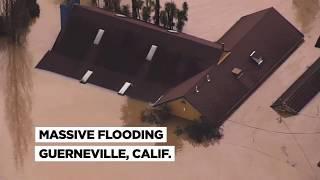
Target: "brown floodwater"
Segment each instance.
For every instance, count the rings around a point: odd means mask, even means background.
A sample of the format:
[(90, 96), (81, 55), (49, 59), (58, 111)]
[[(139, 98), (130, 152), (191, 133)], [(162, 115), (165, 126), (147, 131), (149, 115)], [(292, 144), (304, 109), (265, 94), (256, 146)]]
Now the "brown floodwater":
[(293, 4), (296, 10), (297, 21), (300, 23), (304, 32), (308, 32), (311, 28), (312, 23), (316, 20), (316, 16), (319, 12), (320, 8), (320, 5), (318, 0), (293, 0)]
[[(0, 180), (48, 180), (59, 179), (63, 180), (110, 179), (180, 179), (187, 180), (200, 179), (231, 180), (235, 179), (254, 180), (258, 179), (265, 180), (287, 179), (294, 180), (320, 180), (320, 168), (316, 167), (320, 159), (320, 134), (291, 134), (287, 132), (315, 132), (320, 131), (320, 118), (319, 114), (320, 94), (304, 109), (299, 116), (282, 119), (280, 123), (278, 114), (272, 111), (269, 106), (320, 54), (320, 50), (313, 47), (316, 39), (320, 33), (319, 0), (294, 0), (290, 1), (272, 0), (227, 0), (223, 1), (209, 0), (187, 0), (190, 7), (188, 24), (185, 28), (185, 32), (210, 40), (216, 40), (242, 16), (272, 6), (274, 7), (299, 29), (305, 33), (305, 43), (257, 90), (229, 119), (224, 126), (224, 138), (217, 143), (196, 145), (185, 138), (176, 136), (174, 132), (177, 126), (182, 126), (189, 123), (180, 119), (173, 119), (166, 124), (168, 128), (168, 145), (176, 146), (176, 162), (170, 163), (94, 163), (40, 163), (34, 162), (33, 148), (35, 143), (33, 137), (33, 127), (38, 126), (149, 126), (141, 121), (141, 112), (148, 107), (146, 103), (123, 96), (119, 96), (113, 92), (90, 84), (82, 85), (78, 81), (56, 74), (33, 68), (52, 46), (60, 30), (59, 3), (63, 0), (39, 0), (41, 8), (41, 16), (31, 28), (27, 38), (27, 42), (22, 46), (11, 47), (0, 42)], [(82, 0), (81, 3), (90, 4), (92, 0)], [(183, 0), (175, 0), (179, 7)], [(130, 0), (123, 0), (123, 3), (130, 3)]]

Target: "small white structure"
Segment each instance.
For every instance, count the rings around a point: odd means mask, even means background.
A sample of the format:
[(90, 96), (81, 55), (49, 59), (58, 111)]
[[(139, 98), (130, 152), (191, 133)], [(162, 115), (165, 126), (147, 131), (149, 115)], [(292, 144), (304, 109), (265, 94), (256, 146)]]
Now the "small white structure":
[(146, 60), (151, 61), (152, 61), (154, 55), (158, 47), (159, 46), (153, 45), (152, 45), (150, 49), (148, 54), (147, 55)]
[(89, 70), (87, 70), (87, 71), (84, 75), (80, 81), (80, 83), (84, 83), (83, 84), (87, 83), (88, 80), (93, 73), (93, 71)]
[(127, 83), (126, 81), (122, 87), (118, 92), (119, 95), (124, 95), (127, 90), (132, 84), (128, 82)]
[(93, 43), (95, 44), (93, 45), (99, 45), (100, 42), (104, 34), (104, 30), (103, 29), (99, 29), (97, 34), (95, 38)]
[(211, 82), (211, 79), (209, 74), (206, 75), (207, 81), (207, 82)]
[(262, 57), (257, 58), (259, 57), (255, 57), (256, 51), (253, 51), (250, 55), (251, 59), (259, 66), (263, 63), (264, 59), (263, 61)]

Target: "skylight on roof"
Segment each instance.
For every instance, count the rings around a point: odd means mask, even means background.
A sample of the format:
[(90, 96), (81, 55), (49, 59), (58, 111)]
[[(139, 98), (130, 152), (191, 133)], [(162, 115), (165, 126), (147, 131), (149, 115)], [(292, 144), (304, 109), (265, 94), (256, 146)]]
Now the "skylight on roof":
[(251, 59), (259, 66), (262, 65), (262, 64), (264, 61), (262, 57), (260, 56), (255, 55), (257, 54), (256, 51), (253, 51), (250, 55)]
[(88, 80), (93, 73), (93, 71), (89, 70), (87, 70), (87, 71), (84, 75), (80, 81), (80, 83), (84, 83), (83, 84), (87, 83)]
[(148, 54), (147, 55), (146, 60), (151, 61), (152, 61), (154, 55), (158, 47), (159, 46), (153, 45), (152, 45), (150, 49)]
[(100, 42), (104, 34), (104, 30), (103, 29), (99, 29), (97, 34), (93, 43), (95, 44), (93, 45), (99, 45)]
[(122, 95), (126, 94), (125, 93), (132, 84), (128, 82), (125, 82), (121, 89), (118, 91), (118, 94)]

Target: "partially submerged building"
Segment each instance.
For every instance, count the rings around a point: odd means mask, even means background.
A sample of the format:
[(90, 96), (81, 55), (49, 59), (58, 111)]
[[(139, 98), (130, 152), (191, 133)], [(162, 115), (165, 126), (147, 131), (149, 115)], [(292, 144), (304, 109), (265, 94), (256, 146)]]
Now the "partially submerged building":
[(202, 116), (215, 122), (222, 122), (246, 100), (294, 51), (303, 41), (303, 35), (273, 8), (269, 8), (243, 17), (224, 34), (225, 35), (217, 41), (224, 44), (225, 53), (227, 57), (224, 57), (222, 62), (214, 65), (185, 82), (167, 92), (155, 105), (166, 103), (175, 104), (179, 103), (188, 105), (182, 110), (173, 109), (181, 116), (189, 111), (196, 112), (192, 118), (198, 119)]
[(75, 6), (72, 11), (71, 16), (65, 28), (61, 30), (52, 50), (48, 52), (37, 66), (37, 68), (51, 71), (77, 79), (84, 83), (90, 83), (116, 91), (121, 94), (152, 103), (155, 107), (165, 104), (171, 108), (173, 114), (184, 118), (193, 120), (202, 117), (216, 123), (222, 122), (246, 100), (299, 46), (303, 41), (303, 35), (290, 23), (273, 8), (269, 8), (243, 17), (233, 26), (216, 42), (212, 42), (181, 33), (164, 29), (154, 25), (94, 8)]
[(166, 30), (155, 25), (109, 12), (101, 9), (75, 5), (70, 16), (65, 28), (60, 33), (52, 49), (48, 51), (37, 67), (38, 68), (47, 70), (80, 80), (82, 79), (88, 70), (93, 72), (86, 82), (119, 92), (126, 83), (133, 85), (126, 89), (125, 94), (134, 98), (149, 102), (154, 102), (165, 92), (206, 69), (211, 65), (216, 63), (217, 59), (221, 56), (221, 45), (185, 34)]
[(316, 62), (307, 69), (307, 71), (302, 74), (277, 100), (273, 103), (271, 107), (275, 110), (281, 114), (291, 115), (295, 115), (299, 113), (318, 93), (320, 90), (320, 57)]

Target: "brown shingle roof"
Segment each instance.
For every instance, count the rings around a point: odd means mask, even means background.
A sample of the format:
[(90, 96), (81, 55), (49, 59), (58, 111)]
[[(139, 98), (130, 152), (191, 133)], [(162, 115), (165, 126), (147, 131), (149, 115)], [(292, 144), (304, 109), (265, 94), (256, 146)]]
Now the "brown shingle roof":
[[(128, 90), (126, 94), (132, 97), (143, 100), (153, 102), (158, 99), (158, 97), (169, 89), (190, 78), (217, 62), (222, 52), (220, 44), (212, 42), (182, 33), (171, 33), (164, 29), (149, 23), (129, 18), (119, 17), (112, 13), (100, 9), (81, 6), (74, 6), (68, 22), (65, 28), (60, 33), (52, 49), (41, 61), (36, 67), (39, 68), (59, 73), (75, 78), (80, 79), (87, 68), (94, 71), (88, 82), (94, 84), (113, 90), (118, 91), (126, 81), (133, 83), (133, 87)], [(93, 42), (98, 30), (104, 28), (105, 32), (99, 46), (93, 46)], [(152, 44), (153, 45), (159, 46), (151, 62), (145, 59)], [(62, 67), (66, 64), (72, 64), (72, 67)], [(60, 60), (54, 57), (62, 57)]]
[[(237, 23), (233, 26), (242, 26), (240, 27), (233, 27), (219, 40), (224, 39), (225, 46), (231, 48), (231, 53), (221, 65), (212, 65), (207, 73), (201, 72), (198, 75), (203, 77), (195, 79), (196, 82), (184, 82), (188, 84), (193, 84), (188, 92), (184, 91), (179, 95), (175, 92), (169, 92), (160, 99), (156, 105), (172, 100), (167, 97), (176, 94), (172, 97), (183, 97), (208, 119), (214, 122), (222, 122), (238, 107), (271, 75), (273, 71), (277, 69), (303, 41), (303, 35), (296, 29), (273, 8), (269, 8), (258, 13), (254, 13), (252, 19), (249, 15), (241, 19), (242, 23)], [(251, 60), (249, 56), (254, 49), (258, 55), (263, 57), (264, 63), (259, 67)], [(244, 74), (238, 79), (232, 74), (232, 68), (239, 68), (243, 70)], [(250, 31), (244, 28), (243, 24), (251, 25)], [(210, 83), (205, 80), (208, 74), (211, 79)], [(198, 87), (199, 93), (194, 92), (195, 86)], [(259, 16), (258, 20), (252, 21)], [(175, 91), (176, 87), (170, 91)], [(229, 38), (229, 36), (238, 38)], [(263, 14), (262, 19), (260, 16)], [(179, 86), (185, 86), (184, 84)]]
[(309, 67), (307, 71), (302, 74), (273, 104), (271, 107), (280, 113), (283, 112), (294, 115), (299, 113), (303, 108), (320, 90), (320, 57), (313, 65)]
[[(61, 31), (52, 50), (47, 53), (37, 67), (43, 69), (59, 73), (73, 78), (80, 79), (86, 70), (91, 69), (94, 73), (87, 82), (117, 91), (121, 88), (125, 81), (133, 83), (133, 87), (126, 92), (128, 96), (146, 101), (157, 102), (153, 105), (157, 105), (183, 97), (200, 112), (206, 118), (216, 123), (221, 123), (253, 93), (258, 87), (262, 83), (286, 60), (303, 41), (303, 35), (273, 8), (267, 9), (241, 18), (219, 41), (225, 43), (225, 47), (230, 50), (230, 54), (220, 66), (216, 65), (222, 53), (220, 44), (201, 39), (181, 33), (170, 33), (166, 30), (151, 24), (129, 18), (118, 17), (111, 13), (101, 10), (87, 7), (75, 6), (66, 28)], [(92, 43), (98, 29), (104, 29), (105, 33), (99, 46), (94, 46)], [(265, 60), (261, 67), (254, 63), (249, 56), (253, 50)], [(144, 60), (152, 44), (159, 48), (151, 62)], [(244, 73), (240, 78), (236, 78), (232, 73), (233, 68), (240, 68)], [(200, 91), (196, 93), (196, 87)], [(211, 81), (207, 81), (208, 76)], [(163, 96), (157, 101), (162, 94)]]

